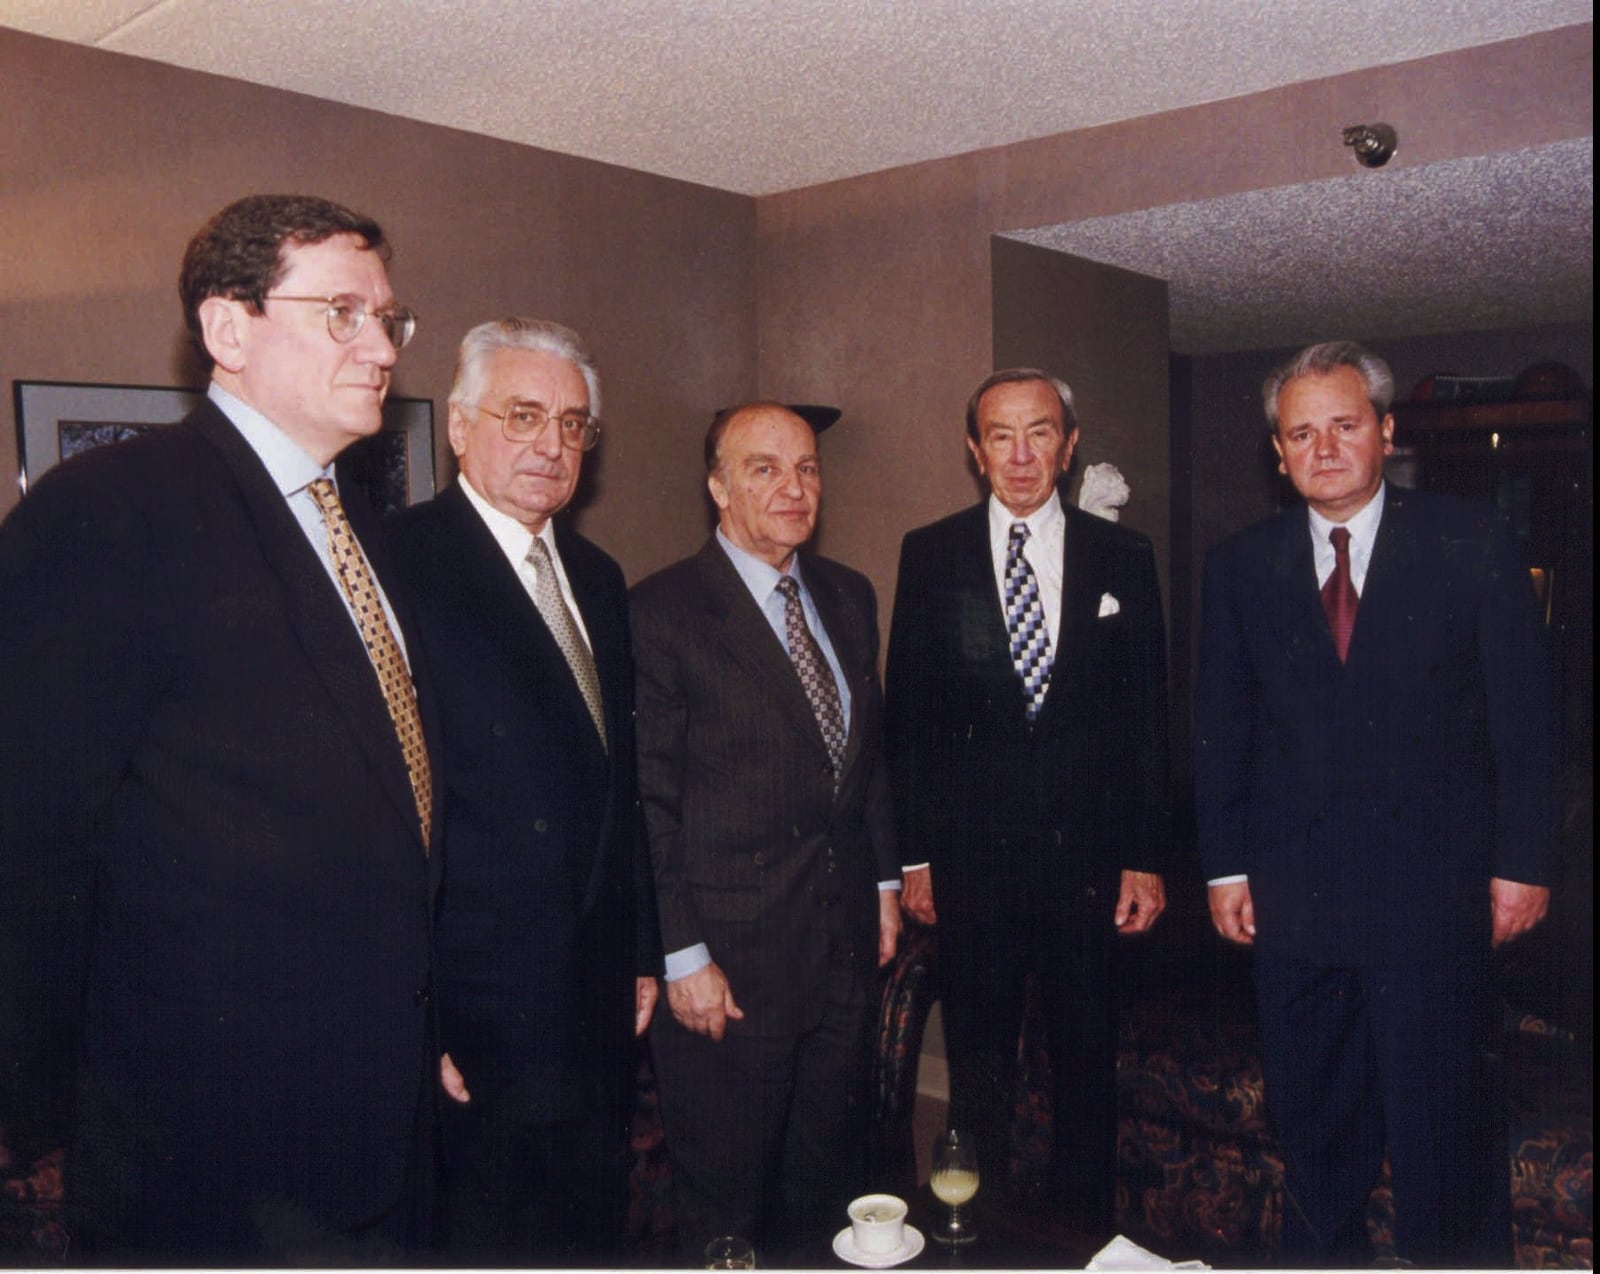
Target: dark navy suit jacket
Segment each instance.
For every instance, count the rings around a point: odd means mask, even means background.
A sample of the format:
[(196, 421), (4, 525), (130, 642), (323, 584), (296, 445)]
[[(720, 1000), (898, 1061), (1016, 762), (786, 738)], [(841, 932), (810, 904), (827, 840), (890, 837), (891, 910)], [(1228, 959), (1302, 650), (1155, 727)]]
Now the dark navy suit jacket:
[[(425, 856), (406, 768), (372, 665), (337, 590), (254, 451), (209, 401), (179, 425), (71, 460), (43, 478), (0, 529), (0, 1082), (25, 1112), (71, 1115), (65, 1183), (73, 1218), (119, 1244), (226, 1263), (369, 1224), (402, 1204), (436, 1064), (428, 1034), (429, 924), (440, 855)], [(387, 592), (393, 592), (377, 531), (357, 500), (346, 501), (349, 518)], [(438, 733), (414, 629), (407, 633), (429, 743)]]
[(906, 535), (902, 549), (887, 669), (888, 749), (905, 861), (930, 861), (937, 906), (1003, 912), (1021, 895), (1046, 899), (1073, 914), (1102, 921), (1108, 938), (1122, 870), (1163, 871), (1168, 861), (1166, 664), (1164, 630), (1153, 550), (1140, 534), (1066, 505), (1060, 636), (1048, 692), (1035, 722), (1027, 721), (1022, 686), (1011, 662), (1006, 622), (995, 578), (986, 501)]
[(441, 1039), (472, 1092), (474, 1105), (523, 1120), (554, 1121), (597, 1112), (622, 1119), (631, 1108), (635, 977), (659, 972), (659, 941), (636, 791), (632, 658), (623, 575), (614, 560), (558, 519), (555, 542), (596, 660), (609, 745), (603, 746), (569, 666), (531, 598), (483, 520), (457, 484), (387, 523), (401, 588), (418, 613), (425, 651), (438, 688), (444, 752), (444, 844), (449, 861), (437, 926)]
[(1519, 548), (1489, 507), (1390, 486), (1375, 543), (1346, 665), (1339, 664), (1319, 597), (1305, 507), (1298, 505), (1214, 547), (1206, 561), (1196, 711), (1195, 777), (1200, 848), (1207, 878), (1248, 873), (1261, 950), (1339, 964), (1375, 964), (1456, 958), (1488, 944), (1490, 877), (1549, 885), (1556, 819), (1556, 733), (1544, 636)]

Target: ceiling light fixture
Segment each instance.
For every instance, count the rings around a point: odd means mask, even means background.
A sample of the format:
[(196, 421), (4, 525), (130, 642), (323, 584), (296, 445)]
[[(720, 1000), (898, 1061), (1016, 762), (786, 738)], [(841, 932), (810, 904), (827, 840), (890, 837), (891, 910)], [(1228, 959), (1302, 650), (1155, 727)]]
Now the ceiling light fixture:
[(1384, 166), (1395, 153), (1398, 143), (1398, 138), (1395, 128), (1385, 123), (1345, 127), (1343, 131), (1343, 143), (1353, 148), (1357, 161), (1364, 167), (1375, 168)]

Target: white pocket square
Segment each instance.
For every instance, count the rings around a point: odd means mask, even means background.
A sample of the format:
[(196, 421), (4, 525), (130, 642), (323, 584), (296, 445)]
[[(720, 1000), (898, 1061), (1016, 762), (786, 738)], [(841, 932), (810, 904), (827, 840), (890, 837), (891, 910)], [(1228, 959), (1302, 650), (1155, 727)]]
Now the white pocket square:
[(1112, 593), (1107, 592), (1102, 594), (1099, 605), (1098, 617), (1103, 618), (1120, 614), (1121, 607), (1119, 602)]

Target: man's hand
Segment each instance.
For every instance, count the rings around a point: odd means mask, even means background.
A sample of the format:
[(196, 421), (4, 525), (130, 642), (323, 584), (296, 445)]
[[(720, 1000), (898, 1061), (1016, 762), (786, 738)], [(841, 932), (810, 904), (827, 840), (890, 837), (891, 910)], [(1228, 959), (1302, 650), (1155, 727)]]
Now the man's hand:
[(902, 926), (900, 890), (879, 890), (879, 905), (880, 911), (878, 965), (882, 967), (890, 963), (895, 955)]
[(648, 1027), (658, 1000), (659, 990), (655, 977), (638, 977), (636, 981), (635, 1020), (635, 1037), (643, 1036)]
[(931, 870), (926, 867), (902, 872), (901, 906), (905, 912), (924, 925), (933, 926), (937, 923), (931, 884)]
[(736, 1003), (726, 978), (717, 963), (713, 962), (681, 979), (667, 981), (668, 1003), (675, 1018), (686, 1029), (709, 1037), (720, 1042), (724, 1036), (727, 1020), (742, 1020), (745, 1016)]
[(440, 1064), (440, 1076), (443, 1089), (454, 1101), (464, 1104), (470, 1102), (470, 1094), (460, 1073), (453, 1063), (448, 1053), (441, 1055)]
[(1217, 931), (1224, 939), (1244, 945), (1253, 945), (1256, 930), (1252, 899), (1248, 880), (1210, 886), (1208, 891), (1210, 911)]
[(1166, 903), (1163, 879), (1159, 874), (1127, 870), (1121, 872), (1120, 891), (1114, 915), (1114, 924), (1123, 934), (1148, 931), (1165, 909)]
[(1499, 878), (1492, 878), (1489, 887), (1492, 912), (1492, 946), (1497, 947), (1520, 936), (1537, 926), (1546, 917), (1551, 893), (1548, 887), (1530, 885)]

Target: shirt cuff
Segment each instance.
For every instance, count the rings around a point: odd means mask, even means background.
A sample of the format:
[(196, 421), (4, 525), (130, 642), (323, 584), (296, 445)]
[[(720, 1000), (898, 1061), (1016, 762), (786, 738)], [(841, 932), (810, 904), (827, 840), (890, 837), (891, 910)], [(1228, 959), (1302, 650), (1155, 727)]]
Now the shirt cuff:
[(879, 892), (898, 891), (901, 889), (901, 882), (897, 879), (878, 882), (878, 888)]
[(1230, 884), (1245, 883), (1249, 880), (1247, 874), (1236, 874), (1212, 879), (1207, 881), (1208, 886), (1213, 887)]
[(902, 873), (928, 869), (929, 863), (926, 861), (910, 865), (903, 865), (901, 869)]
[(700, 970), (712, 962), (708, 947), (704, 942), (669, 953), (665, 957), (665, 977), (669, 982), (680, 980)]

